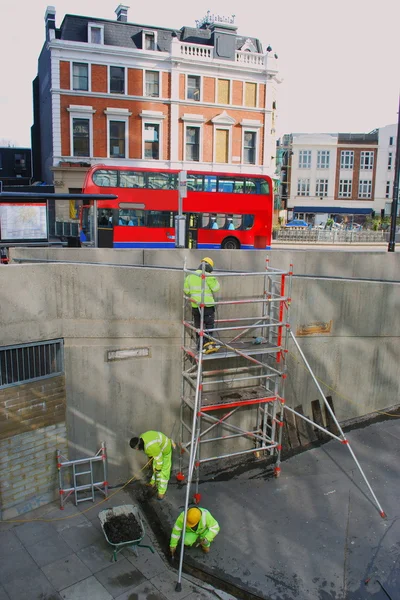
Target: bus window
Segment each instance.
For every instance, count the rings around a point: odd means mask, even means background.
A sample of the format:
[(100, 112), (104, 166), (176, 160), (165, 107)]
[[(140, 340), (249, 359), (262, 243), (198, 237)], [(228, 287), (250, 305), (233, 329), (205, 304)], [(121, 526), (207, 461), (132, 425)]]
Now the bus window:
[(113, 226), (113, 213), (112, 209), (100, 209), (98, 212), (98, 224), (99, 228), (112, 228)]
[(120, 174), (120, 180), (119, 187), (124, 188), (142, 188), (146, 187), (145, 184), (145, 172), (125, 171), (127, 172), (121, 171)]
[(223, 214), (207, 213), (201, 213), (198, 227), (202, 229), (216, 229), (239, 230), (252, 229), (254, 222), (254, 215)]
[(217, 190), (217, 179), (215, 175), (205, 175), (204, 178), (204, 191), (207, 192), (216, 192)]
[(93, 183), (101, 187), (117, 187), (117, 170), (97, 170), (93, 175)]
[(240, 228), (244, 230), (248, 230), (252, 228), (254, 224), (254, 215), (243, 215), (242, 218), (242, 225)]
[(226, 215), (224, 214), (217, 214), (219, 215), (215, 215), (216, 219), (217, 227), (213, 224), (213, 229), (223, 229), (225, 225), (226, 219)]
[(235, 226), (233, 220), (233, 214), (227, 214), (226, 217), (225, 222), (223, 228), (229, 230), (235, 230)]
[(157, 172), (159, 173), (152, 172), (148, 172), (148, 187), (152, 189), (177, 189), (177, 175), (173, 173), (163, 172)]
[(257, 179), (246, 179), (245, 186), (245, 193), (250, 194), (255, 194), (259, 193), (259, 180)]
[(203, 175), (193, 174), (195, 173), (189, 173), (187, 176), (187, 187), (189, 191), (203, 191), (203, 182), (204, 178)]
[(243, 193), (244, 184), (244, 180), (240, 179), (225, 177), (218, 177), (218, 192), (235, 193)]
[(141, 210), (135, 210), (124, 209), (120, 210), (119, 209), (118, 222), (119, 225), (128, 226), (144, 226), (145, 222), (145, 211)]
[(147, 211), (147, 224), (146, 222), (147, 227), (169, 227), (173, 228), (175, 226), (174, 221), (175, 213), (171, 211)]
[(261, 179), (260, 178), (261, 190), (261, 194), (269, 195), (270, 193), (270, 186), (268, 181)]

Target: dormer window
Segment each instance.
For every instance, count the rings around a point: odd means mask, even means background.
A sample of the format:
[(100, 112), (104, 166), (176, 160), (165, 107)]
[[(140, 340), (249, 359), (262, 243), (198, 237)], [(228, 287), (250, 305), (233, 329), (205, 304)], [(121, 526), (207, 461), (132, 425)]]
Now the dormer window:
[(156, 32), (152, 31), (143, 31), (142, 48), (145, 50), (155, 51), (157, 49), (157, 45)]
[(105, 26), (94, 23), (89, 23), (88, 26), (88, 43), (95, 44), (104, 44), (104, 27)]

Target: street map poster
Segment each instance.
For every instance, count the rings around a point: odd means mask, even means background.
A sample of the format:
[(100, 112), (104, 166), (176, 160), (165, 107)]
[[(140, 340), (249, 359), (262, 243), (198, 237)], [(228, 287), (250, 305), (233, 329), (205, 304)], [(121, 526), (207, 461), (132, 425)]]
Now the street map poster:
[(47, 240), (48, 236), (47, 231), (47, 208), (46, 203), (36, 203), (14, 204), (0, 204), (0, 238), (1, 242), (8, 241), (43, 240)]

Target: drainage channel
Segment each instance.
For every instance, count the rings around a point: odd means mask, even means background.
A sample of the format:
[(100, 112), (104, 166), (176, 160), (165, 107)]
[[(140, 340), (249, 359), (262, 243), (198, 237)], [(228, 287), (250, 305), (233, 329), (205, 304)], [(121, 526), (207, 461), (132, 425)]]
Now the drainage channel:
[[(237, 582), (222, 578), (203, 567), (199, 567), (194, 560), (190, 558), (185, 560), (183, 566), (183, 572), (216, 588), (233, 596), (239, 600), (273, 600), (268, 597), (262, 596), (247, 588), (241, 586), (239, 581)], [(131, 492), (135, 493), (135, 498), (146, 518), (169, 565), (175, 570), (178, 577), (177, 565), (177, 561), (172, 561), (169, 554), (169, 535), (163, 527), (160, 515), (155, 508), (155, 503), (147, 497), (145, 493), (141, 492), (137, 493), (131, 487)]]

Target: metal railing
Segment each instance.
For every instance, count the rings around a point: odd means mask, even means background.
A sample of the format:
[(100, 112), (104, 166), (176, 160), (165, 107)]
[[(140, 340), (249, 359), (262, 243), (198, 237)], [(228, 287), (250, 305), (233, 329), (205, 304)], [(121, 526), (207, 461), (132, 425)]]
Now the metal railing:
[(65, 237), (79, 237), (79, 223), (75, 222), (55, 221), (55, 235)]
[(35, 343), (6, 346), (0, 348), (0, 389), (11, 386), (51, 377), (62, 374), (64, 370), (63, 347), (63, 339), (44, 341)]
[(276, 241), (286, 241), (296, 243), (327, 243), (332, 244), (339, 243), (385, 243), (389, 240), (387, 232), (381, 231), (362, 231), (346, 230), (292, 229), (286, 228), (278, 231), (275, 237)]

